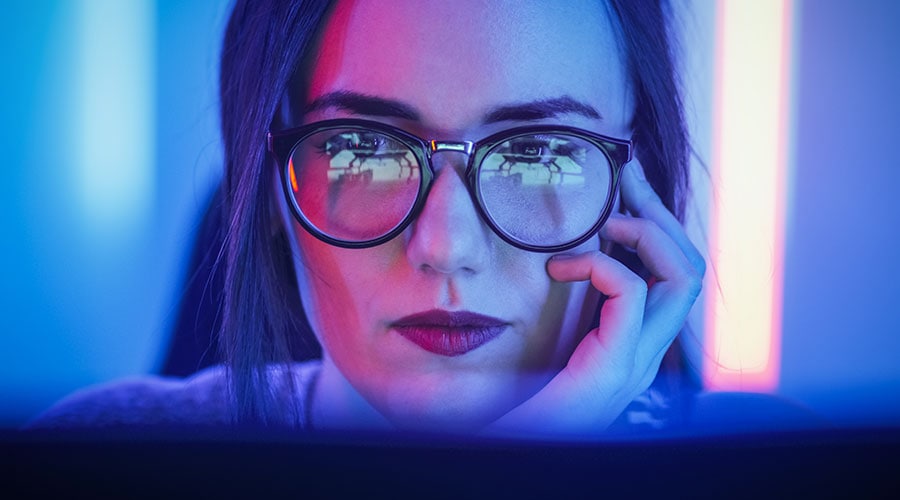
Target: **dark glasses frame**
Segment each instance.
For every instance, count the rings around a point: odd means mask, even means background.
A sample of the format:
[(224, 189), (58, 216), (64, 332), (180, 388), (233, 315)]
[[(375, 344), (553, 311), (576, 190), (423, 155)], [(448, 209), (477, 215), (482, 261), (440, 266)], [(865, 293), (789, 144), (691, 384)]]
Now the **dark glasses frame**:
[[(482, 220), (504, 241), (520, 249), (544, 253), (565, 251), (580, 245), (596, 234), (608, 218), (614, 204), (622, 167), (632, 159), (633, 146), (631, 141), (609, 137), (578, 128), (559, 125), (539, 125), (518, 127), (498, 132), (478, 141), (427, 141), (396, 127), (378, 122), (360, 119), (335, 119), (311, 123), (300, 127), (268, 133), (268, 149), (280, 167), (282, 186), (293, 215), (306, 230), (321, 241), (343, 248), (368, 248), (387, 242), (403, 232), (423, 209), (434, 178), (432, 155), (438, 152), (452, 151), (466, 154), (468, 158), (465, 175), (467, 190)], [(547, 246), (535, 245), (518, 240), (505, 232), (494, 220), (485, 206), (478, 187), (478, 170), (485, 157), (495, 146), (515, 138), (535, 134), (564, 134), (576, 137), (592, 144), (602, 151), (609, 161), (612, 182), (606, 195), (607, 202), (598, 220), (590, 229), (574, 240), (567, 243)], [(393, 229), (383, 236), (362, 242), (337, 239), (324, 233), (315, 227), (300, 210), (291, 188), (289, 159), (295, 146), (311, 135), (333, 129), (347, 128), (367, 129), (387, 136), (407, 146), (416, 158), (421, 167), (419, 189), (413, 206), (405, 218)]]

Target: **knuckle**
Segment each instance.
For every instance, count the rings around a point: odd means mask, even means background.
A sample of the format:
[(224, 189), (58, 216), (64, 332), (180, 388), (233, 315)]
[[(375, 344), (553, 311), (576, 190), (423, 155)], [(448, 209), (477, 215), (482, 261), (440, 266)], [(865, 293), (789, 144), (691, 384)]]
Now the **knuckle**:
[(603, 268), (604, 260), (608, 257), (600, 251), (592, 251), (589, 255), (589, 261), (591, 268), (595, 270)]
[(588, 256), (590, 260), (591, 265), (595, 267), (599, 266), (603, 260), (606, 256), (602, 252), (598, 250), (594, 250), (589, 253)]
[(707, 265), (706, 261), (701, 254), (697, 251), (695, 251), (690, 259), (689, 259), (692, 266), (698, 275), (701, 281), (706, 276)]
[(645, 298), (648, 294), (649, 286), (647, 282), (636, 274), (629, 273), (626, 286), (629, 293), (638, 296)]
[(650, 245), (659, 240), (666, 235), (663, 230), (656, 222), (651, 219), (645, 218), (636, 218), (633, 219), (635, 226), (635, 234), (636, 246), (639, 246), (641, 243)]
[(686, 274), (683, 280), (683, 287), (686, 293), (693, 301), (699, 296), (702, 290), (703, 282), (703, 275), (692, 268), (691, 268)]
[(638, 230), (642, 233), (646, 233), (653, 232), (662, 231), (657, 223), (651, 219), (647, 218), (636, 218), (635, 220), (638, 226)]

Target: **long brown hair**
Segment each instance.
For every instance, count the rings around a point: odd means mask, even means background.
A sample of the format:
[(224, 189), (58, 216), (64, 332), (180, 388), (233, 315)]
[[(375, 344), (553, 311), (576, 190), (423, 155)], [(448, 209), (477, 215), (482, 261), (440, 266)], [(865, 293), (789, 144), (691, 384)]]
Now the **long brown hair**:
[[(220, 344), (229, 375), (238, 421), (277, 422), (285, 418), (285, 409), (273, 393), (266, 372), (268, 365), (291, 362), (296, 342), (315, 342), (303, 313), (291, 257), (284, 231), (273, 231), (273, 218), (277, 217), (271, 197), (274, 167), (266, 152), (266, 133), (277, 120), (279, 106), (300, 63), (314, 45), (318, 29), (323, 25), (330, 10), (330, 2), (310, 0), (237, 0), (227, 27), (222, 48), (220, 83), (222, 133), (225, 150), (225, 173), (222, 187), (225, 235), (221, 263), (225, 265), (224, 303)], [(610, 11), (617, 22), (636, 98), (633, 140), (648, 179), (666, 205), (682, 221), (688, 184), (689, 146), (670, 43), (665, 5), (656, 0), (609, 0)], [(668, 376), (685, 372), (677, 343), (671, 348), (661, 372)]]

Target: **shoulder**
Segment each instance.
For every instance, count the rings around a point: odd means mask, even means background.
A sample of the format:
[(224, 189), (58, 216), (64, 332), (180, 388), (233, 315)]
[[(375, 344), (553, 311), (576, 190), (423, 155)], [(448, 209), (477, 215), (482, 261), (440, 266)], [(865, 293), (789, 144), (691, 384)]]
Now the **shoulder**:
[(227, 421), (227, 394), (224, 368), (216, 365), (185, 379), (150, 376), (135, 377), (99, 385), (80, 390), (63, 399), (28, 424), (29, 429), (52, 429), (90, 427), (94, 428), (136, 425), (163, 425), (172, 424), (223, 423)]
[[(229, 391), (226, 369), (222, 366), (213, 366), (184, 379), (155, 376), (136, 377), (99, 385), (78, 391), (60, 401), (26, 425), (28, 429), (53, 429), (104, 428), (138, 426), (223, 426), (233, 423), (232, 399)], [(291, 375), (287, 377), (272, 377), (289, 384), (275, 383), (279, 391), (290, 391), (297, 400), (305, 402), (309, 386), (320, 366), (320, 362), (308, 362), (291, 365), (290, 370), (270, 370), (271, 374)]]

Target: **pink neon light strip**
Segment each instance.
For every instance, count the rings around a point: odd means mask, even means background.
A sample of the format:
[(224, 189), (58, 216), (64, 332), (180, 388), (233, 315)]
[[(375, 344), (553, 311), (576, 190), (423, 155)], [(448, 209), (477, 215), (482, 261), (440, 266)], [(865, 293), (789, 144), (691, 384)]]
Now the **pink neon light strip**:
[(792, 7), (790, 0), (758, 0), (753, 2), (725, 1), (718, 4), (717, 20), (713, 142), (713, 209), (710, 219), (711, 268), (707, 281), (704, 383), (709, 390), (774, 391), (778, 384), (780, 365), (785, 204), (787, 173), (788, 100), (790, 87)]

